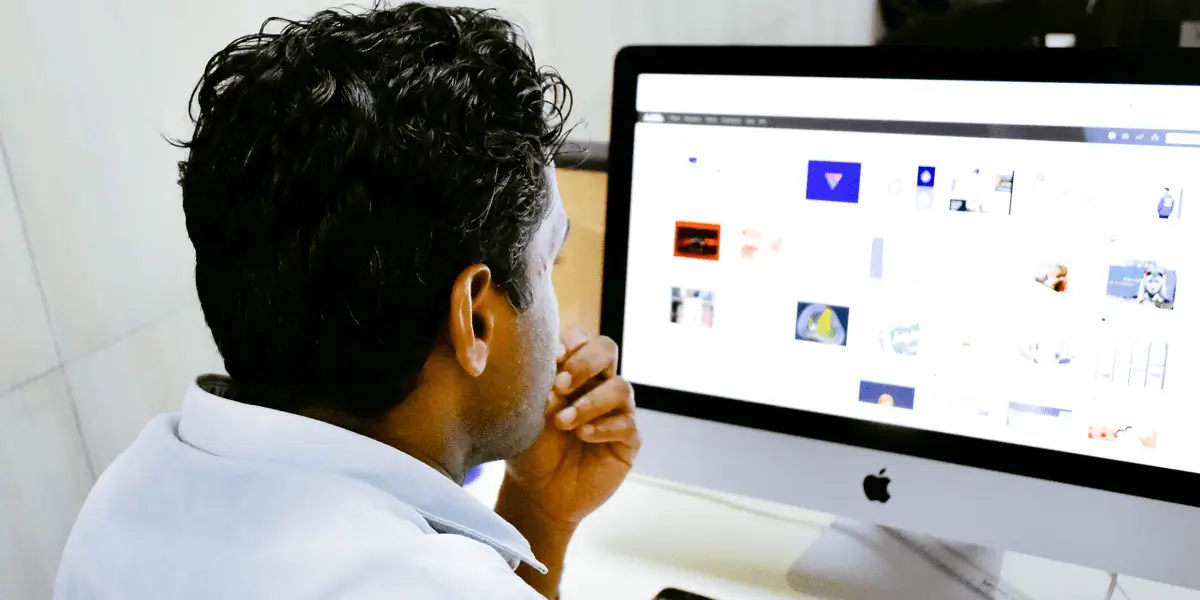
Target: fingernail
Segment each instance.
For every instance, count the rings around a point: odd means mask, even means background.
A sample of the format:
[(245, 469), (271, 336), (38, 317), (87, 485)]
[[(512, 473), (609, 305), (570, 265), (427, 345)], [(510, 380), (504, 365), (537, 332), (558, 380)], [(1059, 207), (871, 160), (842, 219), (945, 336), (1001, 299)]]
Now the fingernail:
[(561, 427), (568, 427), (572, 425), (577, 415), (577, 410), (573, 407), (567, 407), (558, 414), (556, 418)]
[(554, 387), (561, 393), (566, 393), (569, 389), (572, 377), (571, 377), (570, 373), (564, 371), (559, 373), (554, 380)]
[(586, 425), (580, 429), (580, 434), (583, 436), (591, 436), (596, 431), (596, 427), (592, 425)]
[(558, 360), (561, 360), (564, 356), (566, 352), (566, 347), (561, 342), (557, 346), (557, 352), (556, 356)]

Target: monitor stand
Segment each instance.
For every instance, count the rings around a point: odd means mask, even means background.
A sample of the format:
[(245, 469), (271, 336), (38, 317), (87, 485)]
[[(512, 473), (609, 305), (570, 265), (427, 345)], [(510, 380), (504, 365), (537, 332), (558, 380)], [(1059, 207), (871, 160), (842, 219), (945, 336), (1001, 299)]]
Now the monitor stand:
[(811, 596), (844, 600), (894, 600), (898, 598), (920, 598), (924, 600), (1026, 600), (1028, 596), (1001, 584), (999, 580), (1004, 552), (978, 546), (945, 541), (885, 527), (864, 524), (845, 519), (837, 519), (789, 569), (786, 579), (792, 590)]

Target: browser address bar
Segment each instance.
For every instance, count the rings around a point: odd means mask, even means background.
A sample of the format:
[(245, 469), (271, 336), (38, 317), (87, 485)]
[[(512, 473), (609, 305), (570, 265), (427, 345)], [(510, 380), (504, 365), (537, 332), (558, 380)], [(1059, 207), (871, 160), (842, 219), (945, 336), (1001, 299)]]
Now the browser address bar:
[(1165, 143), (1169, 145), (1193, 145), (1200, 146), (1200, 133), (1170, 132), (1165, 135)]

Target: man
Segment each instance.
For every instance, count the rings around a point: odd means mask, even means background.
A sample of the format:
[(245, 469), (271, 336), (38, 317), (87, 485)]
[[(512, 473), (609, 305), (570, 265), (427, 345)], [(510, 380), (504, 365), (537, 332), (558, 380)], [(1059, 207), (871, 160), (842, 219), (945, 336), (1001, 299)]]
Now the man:
[[(55, 592), (60, 600), (227, 600), (522, 599), (556, 596), (566, 546), (580, 520), (602, 504), (623, 480), (639, 448), (630, 384), (616, 376), (614, 342), (572, 331), (561, 338), (551, 274), (568, 228), (549, 161), (562, 140), (570, 93), (557, 76), (540, 70), (510, 23), (480, 11), (408, 4), (353, 14), (330, 11), (236, 40), (210, 60), (196, 91), (195, 130), (179, 172), (188, 231), (196, 251), (196, 282), (201, 305), (230, 377), (202, 376), (186, 394), (181, 413), (157, 417), (96, 483), (68, 539)], [(509, 459), (496, 510), (480, 505), (460, 485), (472, 466)]]

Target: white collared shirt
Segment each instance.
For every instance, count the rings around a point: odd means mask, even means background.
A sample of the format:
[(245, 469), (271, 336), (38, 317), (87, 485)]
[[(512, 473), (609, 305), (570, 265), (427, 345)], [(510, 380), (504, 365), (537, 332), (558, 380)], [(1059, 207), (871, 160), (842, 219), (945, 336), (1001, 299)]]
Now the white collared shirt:
[(533, 599), (542, 598), (512, 571), (521, 560), (544, 571), (517, 530), (445, 476), (421, 462), (382, 443), (317, 420), (219, 398), (225, 380), (206, 375), (188, 390), (181, 413), (163, 415), (150, 422), (132, 445), (100, 477), (84, 505), (65, 548), (56, 585), (55, 600), (264, 600)]

